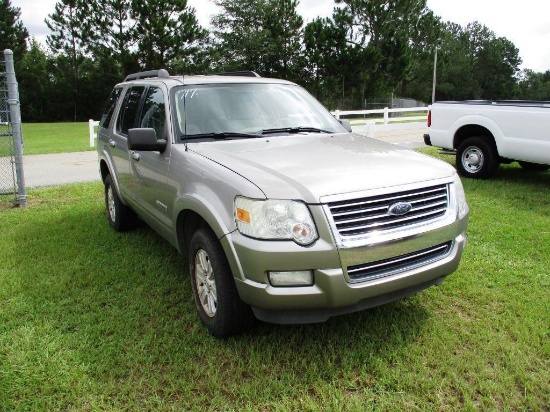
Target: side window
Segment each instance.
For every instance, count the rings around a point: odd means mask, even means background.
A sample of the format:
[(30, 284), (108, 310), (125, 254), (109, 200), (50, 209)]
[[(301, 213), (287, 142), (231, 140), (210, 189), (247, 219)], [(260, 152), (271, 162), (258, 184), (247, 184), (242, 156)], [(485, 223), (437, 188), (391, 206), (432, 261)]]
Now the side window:
[(110, 96), (100, 122), (100, 127), (104, 128), (108, 128), (116, 106), (116, 104), (121, 94), (121, 88), (114, 88)]
[(159, 87), (150, 87), (147, 93), (138, 126), (144, 128), (152, 128), (156, 130), (157, 139), (164, 139), (164, 129), (166, 116), (165, 111), (164, 93)]
[(134, 86), (127, 92), (123, 102), (123, 105), (119, 114), (117, 125), (117, 131), (119, 134), (128, 135), (128, 129), (135, 127), (136, 120), (136, 116), (138, 112), (140, 102), (144, 92), (145, 88), (144, 86)]

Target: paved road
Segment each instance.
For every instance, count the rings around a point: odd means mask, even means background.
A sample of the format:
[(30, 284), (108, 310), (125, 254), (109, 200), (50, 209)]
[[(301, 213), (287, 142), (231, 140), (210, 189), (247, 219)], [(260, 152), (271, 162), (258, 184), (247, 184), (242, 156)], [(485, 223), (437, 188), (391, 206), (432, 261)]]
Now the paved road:
[(85, 152), (79, 152), (55, 154), (28, 155), (24, 156), (23, 163), (25, 178), (25, 185), (29, 188), (58, 185), (73, 183), (96, 181), (100, 181), (100, 176), (98, 167), (97, 154), (94, 150)]
[[(380, 132), (376, 132), (375, 137), (377, 139), (396, 144), (406, 147), (410, 149), (413, 149), (425, 146), (423, 138), (423, 135), (428, 132), (427, 126), (426, 128), (407, 130), (386, 131)], [(356, 132), (365, 135), (367, 134), (366, 129), (360, 129), (358, 128), (353, 130)]]
[[(25, 155), (23, 161), (26, 186), (31, 188), (83, 182), (100, 181), (97, 159), (97, 155), (95, 151), (88, 151), (86, 152), (80, 152), (56, 154), (30, 155)], [(427, 129), (416, 129), (414, 130), (407, 130), (387, 132), (377, 132), (375, 138), (403, 146), (409, 148), (415, 148), (424, 146), (423, 141), (423, 134), (427, 132)], [(358, 129), (356, 131), (361, 134), (366, 134), (366, 131)]]

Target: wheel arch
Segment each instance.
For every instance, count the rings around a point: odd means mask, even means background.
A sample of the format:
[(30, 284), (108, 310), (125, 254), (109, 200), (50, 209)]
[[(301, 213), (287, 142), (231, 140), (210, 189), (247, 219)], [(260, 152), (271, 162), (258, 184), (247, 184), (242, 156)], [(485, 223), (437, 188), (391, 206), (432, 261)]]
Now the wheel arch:
[(462, 142), (471, 137), (481, 137), (488, 140), (490, 142), (496, 147), (496, 140), (492, 132), (487, 128), (483, 126), (476, 124), (469, 124), (462, 126), (455, 132), (453, 142), (453, 146), (455, 149), (459, 147)]
[[(176, 231), (176, 241), (178, 249), (185, 256), (189, 243), (194, 232), (201, 227), (208, 227), (215, 235), (219, 239), (223, 238), (227, 233), (231, 232), (220, 213), (211, 207), (202, 199), (192, 196), (178, 201), (176, 206), (177, 210), (177, 215), (174, 222)], [(229, 216), (226, 216), (225, 220), (229, 219)]]
[(113, 164), (109, 155), (104, 151), (100, 153), (99, 162), (99, 168), (102, 181), (104, 184), (107, 175), (111, 175), (112, 180), (116, 191), (120, 199), (124, 205), (127, 205), (126, 201), (122, 195), (117, 174), (113, 171), (115, 170)]
[(185, 209), (180, 212), (176, 220), (177, 234), (177, 242), (178, 248), (184, 256), (186, 251), (187, 251), (194, 232), (199, 228), (205, 226), (209, 226), (205, 219), (203, 217), (193, 210)]
[(108, 166), (106, 161), (103, 159), (101, 159), (99, 165), (101, 178), (103, 183), (104, 183), (106, 178), (108, 174), (111, 174), (111, 172)]

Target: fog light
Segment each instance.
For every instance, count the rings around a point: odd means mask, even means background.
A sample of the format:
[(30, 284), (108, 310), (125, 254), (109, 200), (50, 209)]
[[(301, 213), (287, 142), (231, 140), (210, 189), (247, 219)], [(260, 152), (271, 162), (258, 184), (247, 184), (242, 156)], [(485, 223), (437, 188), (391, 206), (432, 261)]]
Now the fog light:
[(272, 286), (309, 286), (313, 285), (313, 275), (312, 271), (286, 271), (282, 272), (268, 272), (269, 281)]

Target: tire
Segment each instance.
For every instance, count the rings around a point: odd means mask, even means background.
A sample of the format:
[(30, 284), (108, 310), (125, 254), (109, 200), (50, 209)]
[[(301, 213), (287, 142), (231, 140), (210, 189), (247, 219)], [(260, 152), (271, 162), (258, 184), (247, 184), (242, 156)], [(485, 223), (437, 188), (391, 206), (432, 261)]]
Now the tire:
[(135, 221), (135, 215), (132, 210), (122, 203), (113, 184), (111, 175), (110, 174), (106, 176), (104, 184), (105, 188), (105, 202), (109, 224), (111, 228), (118, 232), (122, 232), (132, 228)]
[(459, 174), (465, 177), (485, 179), (491, 176), (500, 164), (498, 153), (494, 143), (486, 138), (480, 137), (470, 137), (463, 141), (458, 147), (456, 155), (456, 166)]
[(255, 320), (250, 307), (241, 301), (227, 259), (219, 241), (211, 230), (207, 227), (200, 227), (192, 236), (189, 249), (189, 270), (195, 304), (201, 321), (213, 336), (223, 338), (238, 334), (249, 328)]
[(519, 161), (518, 162), (523, 169), (527, 171), (545, 171), (550, 169), (550, 165), (533, 163), (529, 162)]

